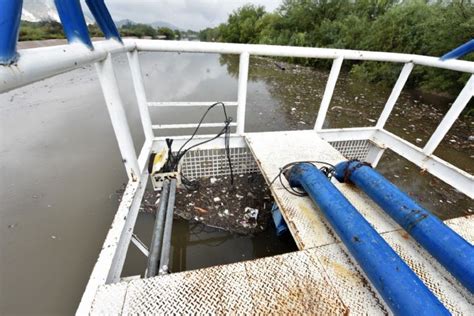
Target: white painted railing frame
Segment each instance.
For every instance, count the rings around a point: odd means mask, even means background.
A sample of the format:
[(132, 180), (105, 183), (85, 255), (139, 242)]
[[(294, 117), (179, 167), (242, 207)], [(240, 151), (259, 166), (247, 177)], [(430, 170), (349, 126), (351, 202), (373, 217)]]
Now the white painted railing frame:
[[(90, 50), (79, 44), (23, 50), (19, 50), (20, 60), (13, 66), (0, 66), (0, 94), (95, 62), (102, 89), (129, 181), (119, 207), (94, 268), (80, 304), (77, 314), (88, 314), (97, 290), (103, 284), (119, 281), (143, 194), (148, 178), (146, 167), (150, 152), (161, 144), (163, 138), (154, 136), (153, 129), (195, 128), (196, 124), (152, 125), (148, 107), (175, 106), (208, 106), (214, 102), (150, 102), (146, 97), (139, 61), (139, 51), (232, 54), (240, 55), (237, 102), (226, 102), (230, 106), (237, 106), (237, 120), (231, 124), (237, 131), (231, 137), (231, 147), (245, 146), (245, 142), (241, 136), (245, 134), (245, 121), (249, 65), (250, 55), (334, 59), (314, 129), (326, 141), (371, 140), (379, 149), (371, 152), (371, 160), (378, 162), (385, 148), (389, 148), (447, 183), (472, 198), (474, 185), (473, 176), (432, 155), (437, 147), (474, 94), (474, 75), (470, 77), (464, 88), (423, 149), (416, 146), (383, 129), (413, 68), (417, 65), (429, 66), (474, 74), (474, 62), (455, 60), (442, 61), (435, 57), (393, 53), (300, 47), (214, 43), (126, 39), (123, 45), (113, 40), (94, 42), (95, 50)], [(343, 60), (362, 60), (400, 63), (405, 64), (375, 127), (324, 129), (323, 125), (340, 71)], [(118, 53), (127, 53), (143, 129), (146, 141), (137, 157), (117, 84), (111, 58)], [(226, 143), (221, 139), (205, 146), (223, 147)], [(220, 127), (223, 123), (207, 123), (202, 127)], [(184, 143), (189, 136), (176, 137), (176, 143)], [(193, 143), (213, 136), (197, 136)]]

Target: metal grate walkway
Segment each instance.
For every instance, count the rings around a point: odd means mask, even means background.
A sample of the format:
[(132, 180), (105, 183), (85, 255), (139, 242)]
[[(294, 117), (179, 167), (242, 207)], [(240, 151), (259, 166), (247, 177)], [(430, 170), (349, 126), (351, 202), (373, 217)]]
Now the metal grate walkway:
[[(141, 313), (246, 314), (268, 313), (277, 314), (383, 314), (390, 313), (383, 301), (333, 232), (316, 206), (306, 197), (297, 197), (290, 194), (277, 182), (270, 188), (301, 251), (250, 261), (173, 274), (165, 276), (119, 283), (100, 287), (96, 295), (92, 310), (93, 314)], [(430, 289), (453, 314), (470, 314), (474, 309), (474, 297), (425, 251), (420, 247), (369, 199), (354, 187), (333, 182), (425, 283)], [(338, 151), (311, 131), (288, 132), (256, 133), (246, 135), (247, 143), (267, 181), (271, 181), (279, 171), (279, 167), (296, 160), (317, 160), (336, 163), (345, 159)], [(445, 222), (472, 244), (474, 241), (474, 216), (450, 220)]]

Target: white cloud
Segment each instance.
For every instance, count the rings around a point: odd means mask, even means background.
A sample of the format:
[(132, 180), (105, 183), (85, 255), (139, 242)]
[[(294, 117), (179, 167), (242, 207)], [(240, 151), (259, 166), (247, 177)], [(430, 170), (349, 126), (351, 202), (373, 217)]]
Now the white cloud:
[(226, 21), (228, 15), (234, 10), (247, 3), (266, 6), (267, 11), (271, 11), (279, 6), (281, 0), (232, 0), (228, 1), (216, 0), (136, 0), (132, 1), (128, 0), (106, 0), (106, 3), (114, 19), (114, 20), (129, 19), (138, 22), (145, 23), (149, 23), (157, 21), (162, 21), (170, 23), (184, 29), (190, 29), (199, 30), (211, 26), (215, 26), (222, 22)]

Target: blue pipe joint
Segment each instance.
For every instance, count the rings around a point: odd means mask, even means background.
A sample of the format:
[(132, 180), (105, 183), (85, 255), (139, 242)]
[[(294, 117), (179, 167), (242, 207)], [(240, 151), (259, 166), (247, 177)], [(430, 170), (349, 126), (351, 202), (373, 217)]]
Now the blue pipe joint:
[(401, 226), (463, 285), (472, 293), (474, 292), (474, 247), (435, 216), (419, 205), (380, 174), (369, 166), (358, 161), (348, 161), (337, 164), (335, 175), (340, 182), (351, 182), (361, 189)]
[(122, 43), (123, 43), (118, 30), (105, 4), (104, 0), (86, 0), (86, 4), (87, 4), (97, 23), (104, 34), (106, 39), (114, 39)]
[(0, 0), (0, 65), (9, 65), (13, 63), (17, 60), (18, 55), (16, 50), (18, 41), (21, 17), (23, 0)]
[(63, 26), (64, 31), (69, 43), (80, 42), (84, 44), (93, 51), (93, 46), (90, 37), (85, 19), (83, 13), (79, 0), (55, 0), (55, 4), (61, 21)]
[(462, 57), (472, 52), (474, 52), (474, 39), (471, 39), (471, 40), (462, 45), (447, 53), (440, 58), (443, 61), (450, 59), (454, 59)]
[(449, 315), (450, 313), (418, 277), (339, 191), (321, 171), (311, 164), (303, 163), (294, 166), (285, 175), (292, 187), (299, 187), (305, 190), (311, 198), (318, 206), (334, 230), (390, 308), (397, 315)]
[(275, 225), (276, 234), (279, 238), (288, 232), (288, 227), (281, 213), (281, 212), (276, 203), (274, 203), (271, 210), (272, 217)]

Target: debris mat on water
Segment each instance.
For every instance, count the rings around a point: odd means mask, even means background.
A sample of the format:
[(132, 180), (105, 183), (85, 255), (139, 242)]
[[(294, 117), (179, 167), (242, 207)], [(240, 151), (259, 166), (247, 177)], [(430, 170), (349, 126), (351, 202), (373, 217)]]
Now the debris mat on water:
[[(200, 222), (210, 227), (216, 228), (239, 234), (254, 234), (266, 230), (270, 218), (273, 201), (270, 191), (263, 177), (260, 173), (245, 174), (235, 175), (233, 187), (228, 176), (203, 177), (198, 179), (199, 187), (193, 191), (183, 188), (177, 188), (174, 215), (193, 222)], [(146, 190), (140, 211), (154, 213), (158, 205), (160, 193)], [(123, 193), (123, 189), (117, 192), (120, 200)]]

